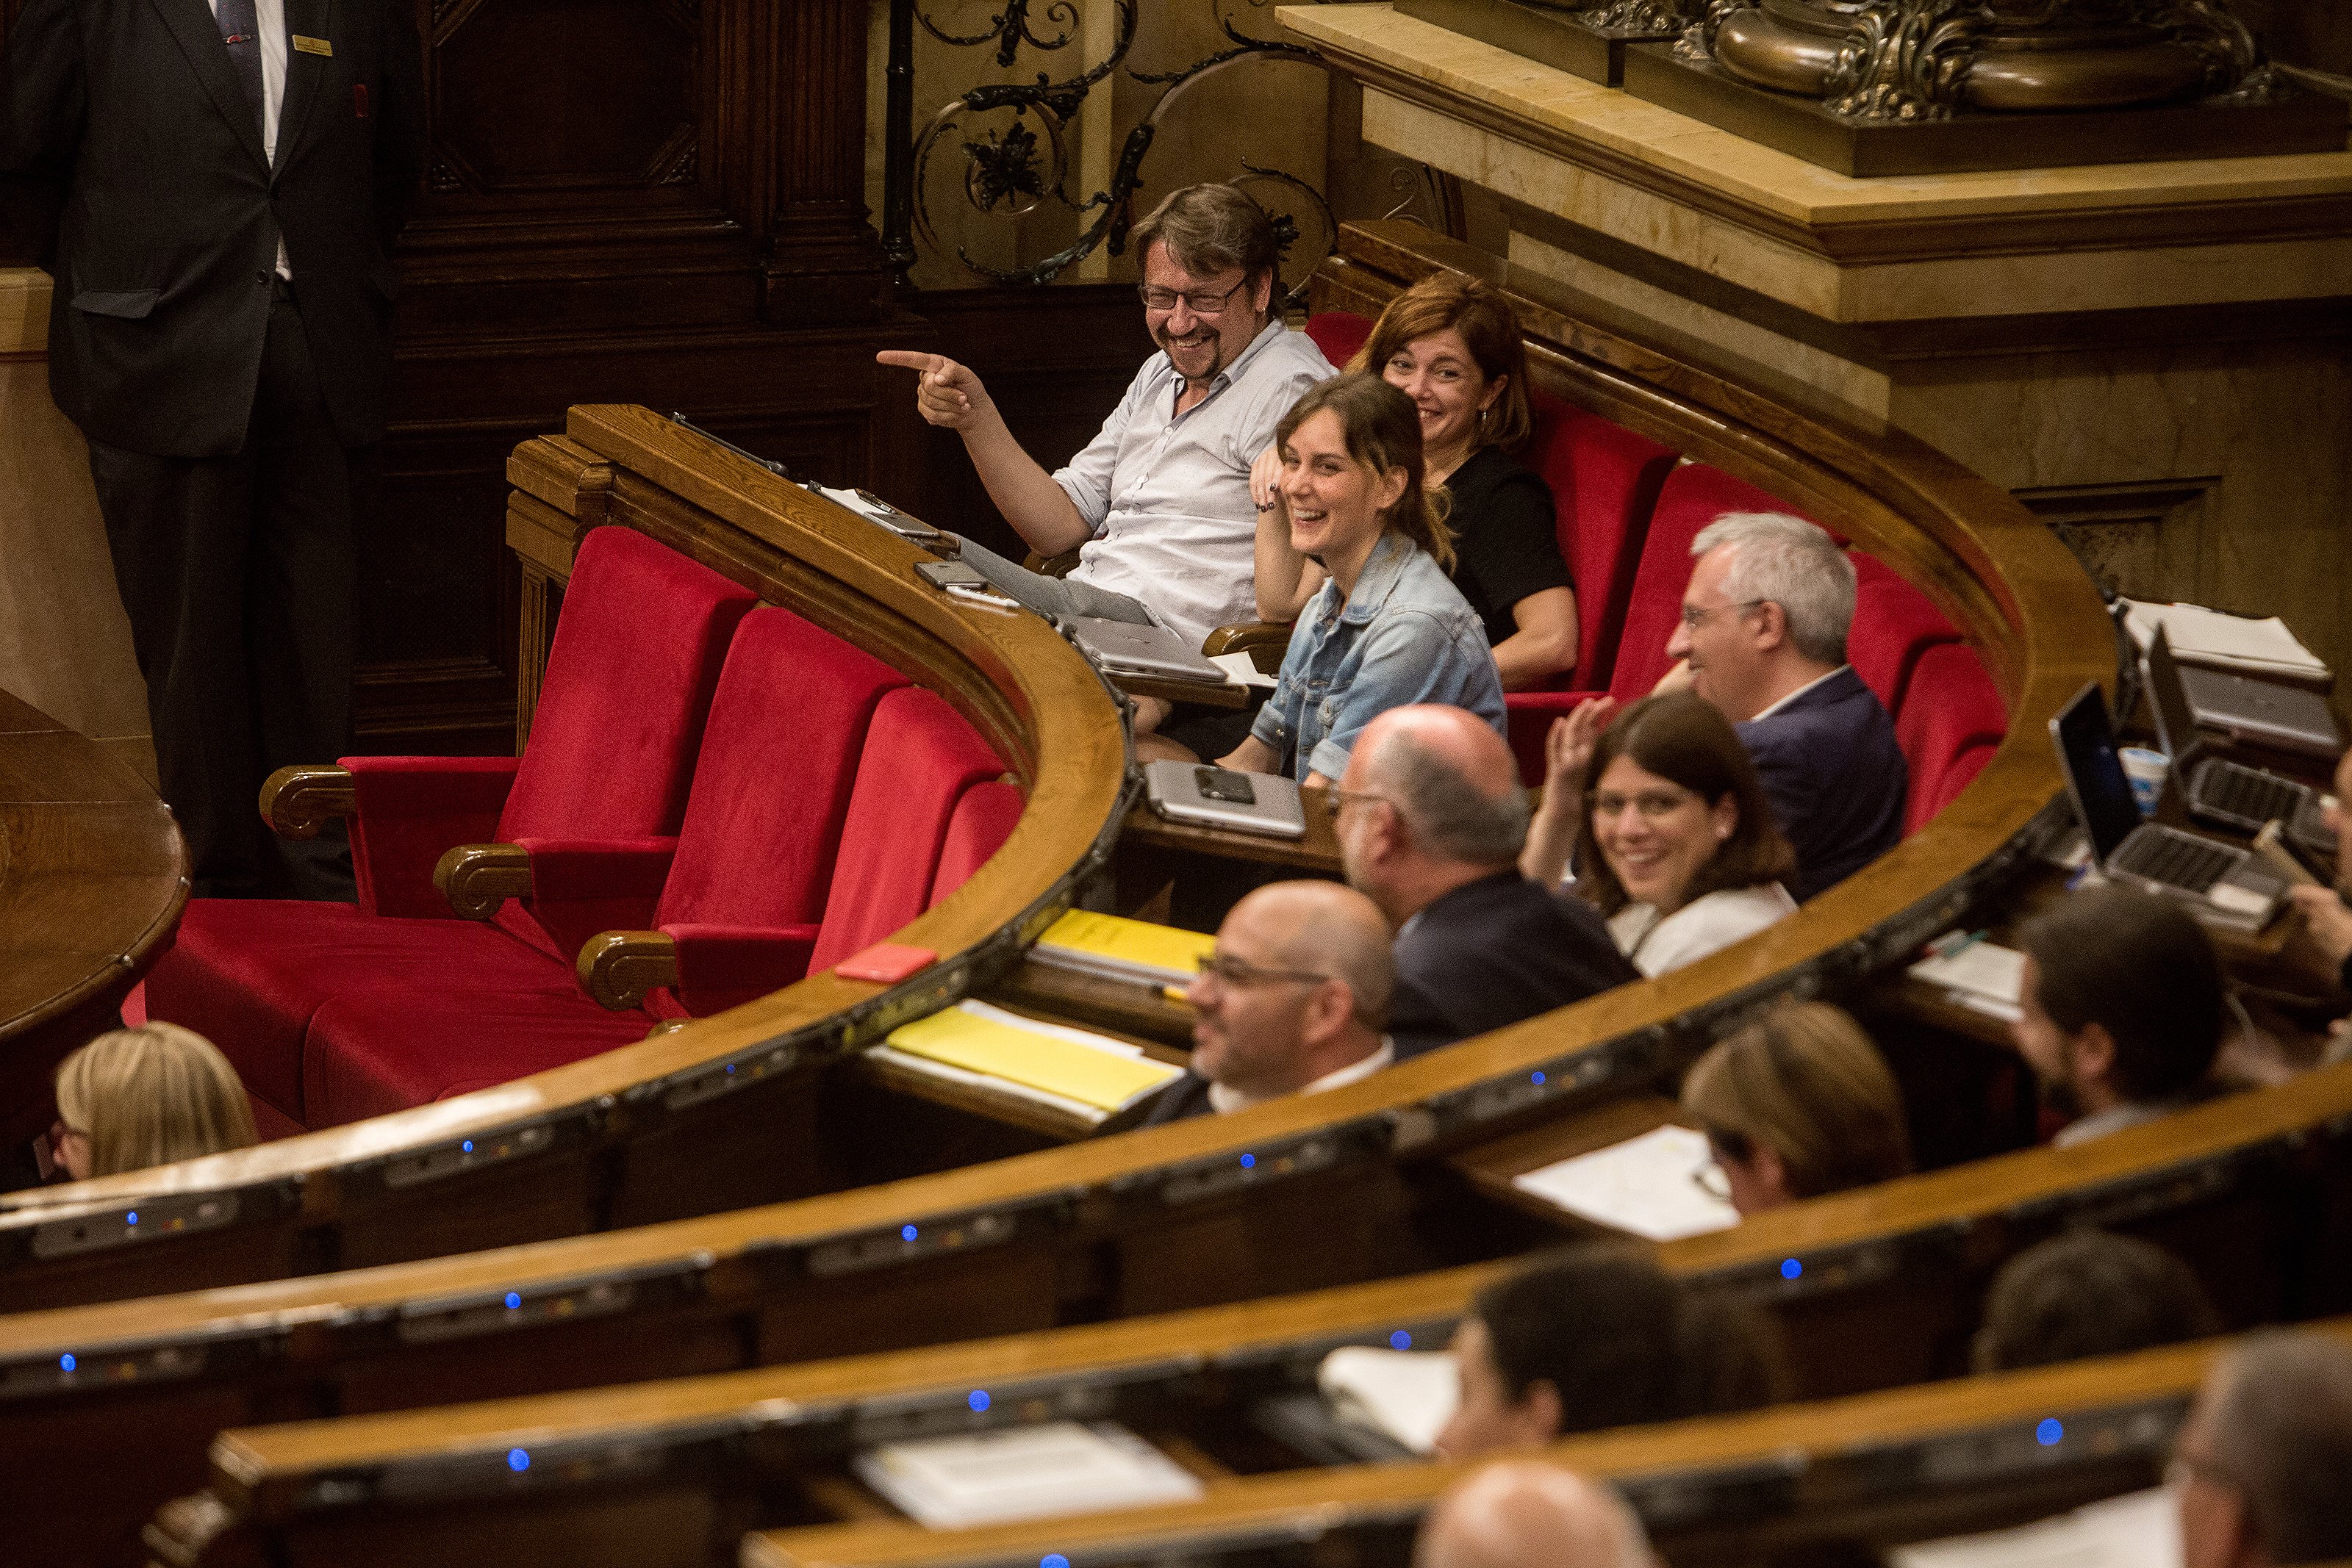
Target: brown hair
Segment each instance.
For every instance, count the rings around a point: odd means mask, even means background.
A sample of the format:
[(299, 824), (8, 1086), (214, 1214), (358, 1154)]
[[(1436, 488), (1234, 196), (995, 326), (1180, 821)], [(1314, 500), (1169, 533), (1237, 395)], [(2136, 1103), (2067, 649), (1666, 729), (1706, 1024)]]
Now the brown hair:
[(1279, 294), (1279, 243), (1272, 220), (1256, 202), (1232, 184), (1206, 183), (1174, 190), (1130, 230), (1129, 237), (1139, 266), (1154, 242), (1164, 245), (1171, 260), (1194, 277), (1207, 277), (1238, 267), (1252, 284), (1262, 274), (1274, 277), (1276, 287), (1269, 298), (1269, 311)]
[(1827, 1003), (1785, 1002), (1711, 1048), (1690, 1070), (1680, 1103), (1734, 1157), (1745, 1157), (1740, 1145), (1769, 1147), (1781, 1161), (1790, 1192), (1802, 1199), (1909, 1175), (1913, 1163), (1901, 1090), (1870, 1038), (1847, 1013)]
[(1379, 376), (1391, 359), (1410, 342), (1450, 329), (1458, 331), (1486, 382), (1504, 383), (1495, 405), (1481, 414), (1475, 444), (1516, 452), (1532, 434), (1534, 423), (1528, 387), (1523, 335), (1508, 299), (1479, 280), (1457, 273), (1440, 272), (1420, 281), (1392, 299), (1379, 318), (1366, 343), (1345, 368)]
[(252, 1145), (258, 1141), (245, 1091), (234, 1068), (211, 1042), (191, 1030), (163, 1021), (101, 1034), (61, 1062), (54, 1080), (60, 1118), (89, 1138), (91, 1176), (112, 1175)]
[(1314, 414), (1327, 410), (1338, 416), (1348, 454), (1378, 476), (1402, 468), (1408, 480), (1397, 502), (1381, 516), (1383, 529), (1402, 534), (1429, 554), (1442, 569), (1450, 572), (1454, 565), (1454, 533), (1444, 521), (1451, 496), (1427, 488), (1418, 410), (1408, 395), (1375, 376), (1350, 371), (1322, 381), (1307, 390), (1279, 422), (1276, 446), (1286, 448), (1297, 431)]
[(2038, 1002), (2054, 1024), (2071, 1037), (2096, 1021), (2114, 1041), (2113, 1082), (2123, 1097), (2133, 1103), (2159, 1101), (2187, 1092), (2204, 1082), (2219, 1051), (2225, 1029), (2226, 987), (2219, 957), (2210, 936), (2180, 904), (2159, 895), (2113, 885), (2071, 894), (2020, 928), (2017, 945), (2036, 962)]
[(2177, 1256), (2144, 1240), (2084, 1228), (2045, 1240), (2011, 1259), (1995, 1276), (1986, 1299), (1983, 1322), (1972, 1343), (1973, 1366), (1979, 1372), (2011, 1370), (2158, 1347), (2220, 1333), (2222, 1323), (2196, 1277)]
[[(1588, 775), (1588, 796), (1617, 757), (1628, 756), (1640, 767), (1698, 795), (1710, 808), (1729, 796), (1737, 805), (1738, 825), (1694, 876), (1684, 895), (1686, 903), (1716, 891), (1746, 887), (1787, 878), (1796, 868), (1795, 853), (1775, 824), (1751, 758), (1727, 719), (1710, 703), (1687, 692), (1638, 699), (1617, 715), (1596, 743)], [(1579, 892), (1605, 915), (1614, 915), (1630, 902), (1622, 883), (1599, 850), (1589, 797), (1579, 831), (1576, 861)]]

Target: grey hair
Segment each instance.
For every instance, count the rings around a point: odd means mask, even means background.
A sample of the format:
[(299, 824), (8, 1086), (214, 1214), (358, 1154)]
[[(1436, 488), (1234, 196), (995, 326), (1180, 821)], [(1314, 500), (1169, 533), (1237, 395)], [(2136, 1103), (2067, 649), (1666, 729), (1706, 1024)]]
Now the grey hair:
[(1440, 756), (1416, 740), (1409, 730), (1399, 728), (1384, 736), (1370, 760), (1372, 774), (1405, 823), (1414, 841), (1433, 854), (1467, 864), (1500, 866), (1515, 864), (1526, 841), (1531, 813), (1527, 789), (1515, 780), (1501, 797), (1486, 796)]
[(2273, 1330), (2252, 1334), (2224, 1358), (2206, 1422), (2213, 1465), (2243, 1493), (2271, 1562), (2283, 1564), (2326, 1562), (2352, 1555), (2352, 1347), (2317, 1333)]
[(1801, 518), (1781, 513), (1727, 513), (1699, 530), (1690, 550), (1695, 559), (1722, 546), (1737, 547), (1722, 587), (1733, 603), (1771, 601), (1781, 606), (1794, 647), (1808, 660), (1833, 665), (1845, 664), (1847, 637), (1854, 612), (1857, 576), (1852, 561), (1823, 529)]

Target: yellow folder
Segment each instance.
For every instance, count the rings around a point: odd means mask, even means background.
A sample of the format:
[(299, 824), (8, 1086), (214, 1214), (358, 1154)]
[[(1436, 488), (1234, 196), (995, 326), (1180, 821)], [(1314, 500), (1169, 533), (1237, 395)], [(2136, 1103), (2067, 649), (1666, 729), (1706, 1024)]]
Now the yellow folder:
[(1171, 983), (1184, 984), (1195, 975), (1198, 960), (1213, 949), (1213, 936), (1090, 911), (1074, 910), (1058, 918), (1038, 939), (1039, 949), (1060, 949), (1158, 974)]
[(1145, 1057), (1115, 1053), (951, 1008), (892, 1031), (887, 1042), (901, 1051), (1029, 1086), (1109, 1112), (1119, 1110), (1147, 1092), (1181, 1075), (1178, 1070)]

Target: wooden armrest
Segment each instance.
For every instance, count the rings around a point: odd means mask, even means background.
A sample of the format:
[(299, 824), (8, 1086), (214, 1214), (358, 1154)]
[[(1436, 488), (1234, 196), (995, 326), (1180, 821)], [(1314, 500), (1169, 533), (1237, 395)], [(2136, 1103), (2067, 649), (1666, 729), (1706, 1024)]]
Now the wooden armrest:
[(493, 842), (459, 845), (443, 853), (435, 868), (432, 882), (459, 917), (479, 921), (489, 920), (508, 898), (530, 896), (533, 889), (530, 852), (520, 845)]
[(1038, 574), (1057, 579), (1067, 576), (1080, 562), (1082, 547), (1045, 558), (1033, 551), (1026, 556), (1024, 564), (1026, 569)]
[(357, 811), (356, 784), (350, 770), (334, 765), (305, 765), (278, 768), (266, 780), (257, 798), (261, 815), (279, 837), (297, 840), (314, 839), (329, 820), (352, 817)]
[(1234, 652), (1248, 652), (1255, 667), (1263, 674), (1277, 674), (1293, 631), (1291, 624), (1257, 622), (1218, 627), (1210, 632), (1203, 644), (1203, 653), (1212, 657)]
[(583, 990), (607, 1010), (625, 1010), (639, 1006), (652, 989), (677, 985), (679, 974), (675, 939), (656, 930), (604, 932), (590, 939), (582, 948), (574, 967)]

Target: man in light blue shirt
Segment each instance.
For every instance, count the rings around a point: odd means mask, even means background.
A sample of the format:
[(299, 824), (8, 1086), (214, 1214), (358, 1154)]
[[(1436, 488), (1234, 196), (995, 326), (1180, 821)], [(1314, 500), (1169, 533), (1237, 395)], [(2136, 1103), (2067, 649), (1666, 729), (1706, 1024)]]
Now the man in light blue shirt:
[(1161, 351), (1147, 361), (1095, 440), (1058, 472), (1050, 475), (1021, 447), (974, 372), (944, 356), (886, 350), (879, 361), (920, 371), (918, 409), (929, 423), (959, 432), (993, 502), (1030, 547), (1046, 557), (1079, 548), (1081, 561), (1066, 580), (1046, 579), (966, 541), (962, 558), (1002, 591), (1043, 615), (1081, 614), (1169, 627), (1196, 648), (1217, 625), (1254, 621), (1255, 508), (1247, 484), (1251, 461), (1271, 443), (1276, 425), (1306, 389), (1335, 372), (1309, 338), (1287, 330), (1273, 303), (1278, 245), (1265, 213), (1234, 186), (1208, 183), (1177, 191), (1132, 230), (1143, 267), (1142, 295), (1148, 328)]

